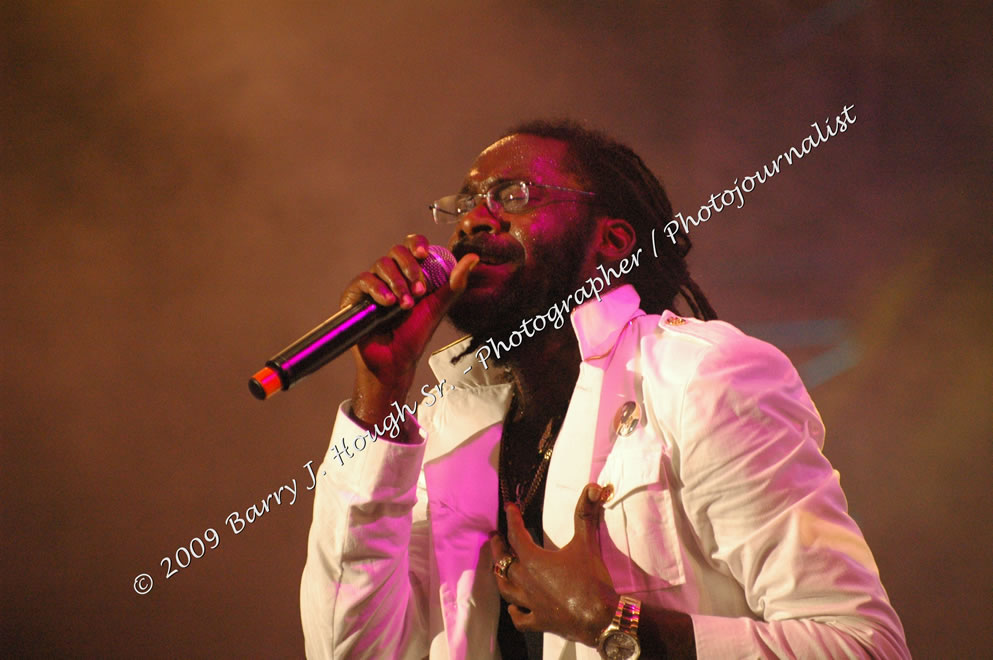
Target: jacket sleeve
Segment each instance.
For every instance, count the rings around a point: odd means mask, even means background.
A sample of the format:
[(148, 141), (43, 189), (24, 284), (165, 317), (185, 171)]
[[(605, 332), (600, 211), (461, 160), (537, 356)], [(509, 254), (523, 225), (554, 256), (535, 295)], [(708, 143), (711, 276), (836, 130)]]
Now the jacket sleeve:
[[(307, 658), (422, 658), (428, 655), (427, 589), (429, 577), (427, 566), (428, 523), (423, 515), (415, 516), (418, 500), (418, 478), (424, 454), (424, 443), (400, 444), (381, 438), (357, 451), (355, 439), (366, 432), (347, 415), (351, 403), (346, 401), (339, 409), (327, 455), (318, 471), (312, 524), (309, 532), (308, 553), (301, 581), (301, 615)], [(416, 422), (409, 420), (406, 427), (413, 438), (419, 436)], [(351, 456), (342, 450), (347, 442)]]
[(856, 523), (850, 518), (838, 475), (821, 452), (825, 427), (790, 360), (771, 345), (743, 335), (704, 350), (693, 377), (687, 381), (680, 410), (675, 466), (680, 480), (682, 504), (710, 563), (739, 582), (755, 619), (692, 615), (699, 659), (774, 657), (801, 658), (909, 658), (902, 625), (888, 600), (871, 553)]

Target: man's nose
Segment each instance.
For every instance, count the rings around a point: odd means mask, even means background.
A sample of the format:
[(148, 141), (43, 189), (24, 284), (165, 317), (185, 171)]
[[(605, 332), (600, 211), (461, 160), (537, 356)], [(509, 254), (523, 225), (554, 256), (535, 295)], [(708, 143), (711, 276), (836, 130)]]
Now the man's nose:
[(458, 222), (458, 232), (460, 236), (470, 236), (480, 232), (497, 233), (505, 229), (503, 221), (492, 213), (485, 202), (484, 200), (462, 216)]

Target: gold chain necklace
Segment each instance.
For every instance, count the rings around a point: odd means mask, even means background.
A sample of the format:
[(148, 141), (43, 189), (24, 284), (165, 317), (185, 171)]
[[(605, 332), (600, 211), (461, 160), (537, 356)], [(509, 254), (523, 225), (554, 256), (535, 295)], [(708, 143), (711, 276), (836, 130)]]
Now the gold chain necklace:
[[(522, 495), (522, 484), (518, 484), (515, 490), (515, 499), (510, 499), (506, 478), (506, 473), (509, 468), (509, 459), (503, 458), (510, 453), (501, 449), (501, 465), (499, 481), (501, 495), (504, 502), (515, 502), (519, 507), (523, 516), (534, 497), (548, 467), (557, 435), (558, 427), (562, 420), (561, 416), (553, 416), (549, 420), (538, 444), (538, 452), (542, 457), (541, 461), (533, 478), (526, 492)], [(513, 415), (509, 414), (507, 419), (512, 419)]]
[[(553, 416), (548, 422), (538, 445), (538, 453), (542, 455), (542, 459), (530, 484), (522, 499), (522, 484), (518, 484), (515, 490), (515, 499), (511, 500), (506, 480), (506, 473), (510, 467), (509, 452), (504, 450), (508, 448), (501, 446), (499, 478), (500, 493), (504, 503), (514, 502), (520, 507), (522, 517), (534, 497), (548, 467), (560, 425), (563, 420), (563, 416)], [(504, 367), (508, 377), (514, 381), (515, 391), (510, 410), (507, 415), (504, 430), (505, 434), (508, 425), (513, 423), (514, 418), (518, 413), (523, 414), (525, 408), (522, 404), (518, 411), (519, 398), (517, 393), (520, 389), (520, 383), (509, 367)], [(624, 326), (614, 343), (606, 353), (586, 358), (586, 361), (601, 359), (611, 354), (624, 334), (637, 318), (646, 315), (642, 312), (628, 321)]]

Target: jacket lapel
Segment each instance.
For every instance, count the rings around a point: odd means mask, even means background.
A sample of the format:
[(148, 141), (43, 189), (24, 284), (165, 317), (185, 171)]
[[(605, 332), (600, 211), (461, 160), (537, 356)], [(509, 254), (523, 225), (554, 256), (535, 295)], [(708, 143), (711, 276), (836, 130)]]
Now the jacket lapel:
[(440, 384), (445, 379), (443, 397), (430, 407), (419, 409), (418, 420), (431, 439), (426, 450), (424, 469), (433, 546), (432, 562), (436, 571), (436, 586), (440, 602), (450, 658), (486, 658), (485, 649), (490, 649), (495, 658), (499, 596), (491, 569), (492, 563), (488, 543), (490, 535), (497, 527), (499, 449), (502, 426), (512, 395), (512, 385), (498, 381), (496, 370), (477, 379), (461, 379), (464, 363), (453, 369), (447, 351), (431, 359)]

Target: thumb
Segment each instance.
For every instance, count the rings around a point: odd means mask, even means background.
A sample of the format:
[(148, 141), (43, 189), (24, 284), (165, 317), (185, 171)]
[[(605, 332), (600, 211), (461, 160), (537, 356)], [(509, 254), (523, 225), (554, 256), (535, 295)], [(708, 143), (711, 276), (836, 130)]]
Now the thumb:
[(471, 253), (467, 253), (458, 262), (449, 277), (449, 283), (451, 292), (457, 297), (464, 291), (467, 286), (469, 273), (473, 270), (480, 260), (479, 254)]
[(581, 493), (575, 510), (574, 533), (574, 540), (599, 553), (599, 528), (603, 510), (603, 504), (610, 499), (613, 493), (613, 485), (602, 487), (595, 483), (591, 483), (586, 486)]

